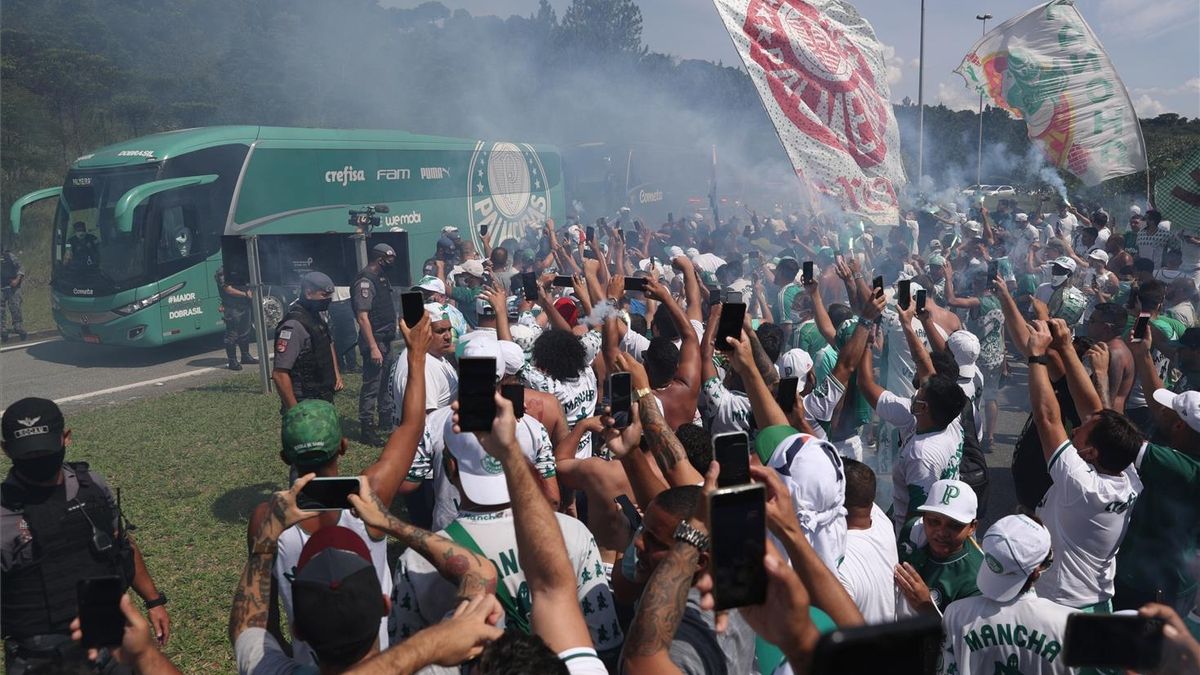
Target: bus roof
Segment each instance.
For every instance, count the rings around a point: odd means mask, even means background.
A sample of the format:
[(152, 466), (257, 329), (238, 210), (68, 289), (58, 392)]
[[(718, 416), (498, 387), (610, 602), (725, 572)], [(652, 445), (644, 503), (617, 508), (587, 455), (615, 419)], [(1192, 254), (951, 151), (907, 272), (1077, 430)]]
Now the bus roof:
[(395, 130), (290, 128), (246, 125), (204, 127), (157, 133), (106, 146), (77, 158), (71, 167), (75, 169), (89, 169), (143, 164), (148, 161), (159, 161), (188, 152), (204, 148), (229, 144), (250, 144), (256, 141), (269, 141), (274, 147), (286, 147), (294, 143), (297, 147), (310, 147), (326, 143), (340, 144), (361, 143), (374, 147), (387, 147), (392, 144), (409, 146), (426, 143), (443, 147), (455, 144), (471, 147), (475, 141), (464, 139), (416, 134)]

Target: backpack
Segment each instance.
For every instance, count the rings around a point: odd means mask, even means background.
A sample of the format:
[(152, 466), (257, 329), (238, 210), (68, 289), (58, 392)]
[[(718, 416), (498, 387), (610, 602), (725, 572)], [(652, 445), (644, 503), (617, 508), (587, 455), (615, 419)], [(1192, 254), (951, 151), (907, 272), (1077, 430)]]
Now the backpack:
[(961, 459), (959, 468), (960, 480), (968, 484), (976, 494), (978, 503), (977, 514), (977, 519), (982, 519), (986, 513), (990, 476), (985, 456), (979, 444), (972, 404), (968, 402), (960, 416), (964, 436)]

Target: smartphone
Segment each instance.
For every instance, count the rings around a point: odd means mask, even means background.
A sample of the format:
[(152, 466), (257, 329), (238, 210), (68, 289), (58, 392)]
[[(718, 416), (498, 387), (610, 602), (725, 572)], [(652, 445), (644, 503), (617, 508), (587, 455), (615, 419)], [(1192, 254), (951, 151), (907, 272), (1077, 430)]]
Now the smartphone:
[(897, 303), (900, 308), (907, 310), (912, 300), (911, 293), (911, 280), (901, 280), (897, 282)]
[(411, 328), (419, 322), (425, 313), (424, 300), (422, 293), (418, 291), (405, 292), (401, 294), (401, 306), (403, 319), (406, 325)]
[(713, 590), (716, 610), (759, 604), (765, 602), (767, 579), (763, 563), (766, 541), (766, 528), (765, 485), (757, 483), (750, 483), (738, 486), (718, 489), (708, 496), (709, 504), (711, 545), (710, 566), (714, 582)]
[(104, 576), (79, 579), (76, 585), (79, 617), (82, 634), (82, 647), (107, 647), (121, 644), (125, 626), (125, 618), (120, 607), (120, 599), (124, 592), (124, 588), (121, 578), (117, 576)]
[(743, 230), (742, 237), (748, 238), (752, 236), (753, 230), (751, 225), (746, 225)]
[(296, 500), (297, 506), (302, 510), (321, 511), (349, 509), (353, 508), (348, 499), (349, 494), (358, 494), (360, 482), (358, 477), (330, 477), (326, 478), (315, 478), (302, 489)]
[(925, 312), (927, 299), (927, 291), (923, 289), (917, 291), (916, 298), (916, 312), (919, 314)]
[(553, 287), (572, 288), (573, 286), (573, 280), (571, 276), (559, 275), (554, 277), (552, 284)]
[(725, 340), (729, 337), (740, 339), (747, 305), (740, 303), (727, 303), (722, 305), (715, 339), (715, 348), (724, 351), (733, 349)]
[(626, 238), (625, 231), (622, 229), (618, 229), (617, 232), (618, 237), (620, 238), (622, 242), (626, 242)]
[(594, 240), (595, 232), (595, 227), (590, 225), (585, 227), (585, 235), (586, 241), (590, 243)]
[(1163, 642), (1163, 620), (1132, 615), (1092, 614), (1078, 613), (1068, 615), (1063, 645), (1064, 664), (1073, 667), (1097, 667), (1125, 669), (1142, 672), (1156, 669), (1161, 661)]
[(625, 279), (625, 288), (626, 292), (635, 291), (640, 292), (644, 292), (646, 288), (646, 279), (642, 277), (627, 277)]
[(459, 359), (459, 389), (458, 393), (459, 409), (459, 425), (462, 431), (490, 431), (496, 412), (494, 397), (496, 374), (496, 359), (488, 357), (464, 357)]
[(898, 673), (913, 674), (934, 672), (942, 631), (940, 617), (936, 615), (924, 615), (888, 624), (871, 625), (835, 630), (821, 636), (814, 651), (812, 673)]
[(884, 281), (882, 276), (876, 276), (873, 280), (873, 288), (876, 295), (883, 291), (884, 285)]
[(631, 374), (627, 372), (617, 372), (609, 375), (607, 392), (610, 400), (610, 413), (614, 420), (614, 428), (625, 429), (631, 424), (632, 385)]
[(804, 261), (802, 265), (802, 282), (805, 284), (809, 284), (813, 282), (814, 276), (814, 265), (812, 261)]
[(1141, 313), (1138, 317), (1135, 323), (1132, 334), (1131, 341), (1135, 342), (1139, 342), (1144, 340), (1146, 336), (1150, 318), (1150, 314), (1146, 313)]
[(488, 231), (488, 225), (485, 223), (480, 226), (480, 235), (485, 237)]
[(642, 517), (628, 496), (623, 493), (614, 498), (614, 502), (621, 508), (623, 514), (629, 523), (631, 531), (635, 531), (641, 527), (642, 523)]
[(712, 439), (713, 457), (720, 465), (720, 474), (718, 478), (718, 487), (729, 487), (747, 484), (751, 482), (749, 470), (749, 438), (746, 432), (730, 432), (716, 435)]
[(522, 418), (525, 412), (524, 401), (525, 389), (523, 385), (519, 384), (505, 384), (501, 386), (501, 396), (512, 403), (514, 411), (514, 416), (518, 419)]
[(794, 409), (800, 380), (796, 377), (787, 377), (779, 380), (776, 395), (776, 401), (785, 414)]
[(538, 296), (537, 275), (533, 272), (521, 272), (521, 281), (523, 289), (523, 293), (526, 300), (532, 302), (536, 301)]
[(994, 280), (999, 274), (999, 264), (997, 260), (993, 260), (988, 263), (988, 286), (994, 286)]

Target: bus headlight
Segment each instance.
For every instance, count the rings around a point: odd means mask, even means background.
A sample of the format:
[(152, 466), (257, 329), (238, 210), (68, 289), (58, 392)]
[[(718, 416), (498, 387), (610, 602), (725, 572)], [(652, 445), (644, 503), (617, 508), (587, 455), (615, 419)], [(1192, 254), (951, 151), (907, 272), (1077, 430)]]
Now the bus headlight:
[(167, 289), (142, 299), (114, 309), (113, 312), (122, 316), (127, 316), (141, 310), (154, 304), (166, 297), (175, 293), (185, 286), (187, 282), (180, 282)]

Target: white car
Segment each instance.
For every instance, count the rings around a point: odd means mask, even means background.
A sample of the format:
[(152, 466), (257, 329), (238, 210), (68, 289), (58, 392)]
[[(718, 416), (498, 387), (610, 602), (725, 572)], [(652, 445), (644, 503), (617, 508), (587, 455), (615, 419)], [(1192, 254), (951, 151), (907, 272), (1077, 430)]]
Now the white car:
[(973, 185), (963, 190), (962, 193), (968, 195), (976, 195), (981, 194), (985, 196), (996, 196), (1000, 195), (1009, 196), (1016, 196), (1016, 189), (1010, 185), (985, 185)]

